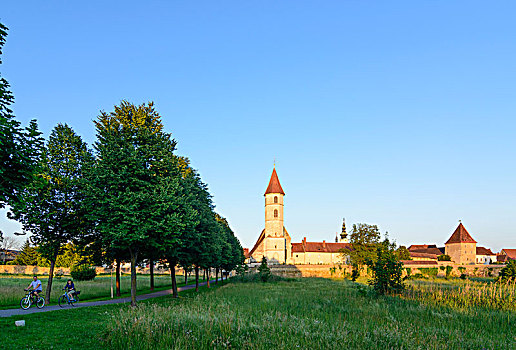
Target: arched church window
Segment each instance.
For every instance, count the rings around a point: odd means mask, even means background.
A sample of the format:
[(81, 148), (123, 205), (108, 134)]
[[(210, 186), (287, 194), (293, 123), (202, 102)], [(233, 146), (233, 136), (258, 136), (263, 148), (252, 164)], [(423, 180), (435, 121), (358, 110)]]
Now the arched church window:
[(278, 210), (274, 210), (274, 217), (277, 218), (278, 216)]
[(278, 203), (278, 198), (276, 195), (274, 198), (274, 203)]

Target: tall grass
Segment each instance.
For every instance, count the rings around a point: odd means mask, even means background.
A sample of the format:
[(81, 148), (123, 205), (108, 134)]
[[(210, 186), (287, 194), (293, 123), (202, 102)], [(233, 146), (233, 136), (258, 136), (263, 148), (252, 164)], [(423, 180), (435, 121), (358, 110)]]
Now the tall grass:
[(404, 298), (424, 303), (430, 303), (436, 305), (445, 306), (462, 309), (465, 308), (481, 308), (499, 310), (516, 311), (516, 280), (509, 280), (505, 282), (485, 282), (455, 279), (450, 281), (443, 280), (423, 281), (411, 281), (407, 286), (403, 293)]
[(262, 283), (233, 283), (179, 303), (141, 304), (135, 309), (119, 309), (112, 316), (103, 337), (106, 347), (114, 349), (334, 349), (482, 349), (503, 349), (516, 348), (516, 314), (507, 311), (478, 309), (466, 311), (411, 301), (396, 297), (373, 297), (360, 293), (360, 286), (349, 281), (336, 281), (312, 278), (306, 278), (288, 282)]

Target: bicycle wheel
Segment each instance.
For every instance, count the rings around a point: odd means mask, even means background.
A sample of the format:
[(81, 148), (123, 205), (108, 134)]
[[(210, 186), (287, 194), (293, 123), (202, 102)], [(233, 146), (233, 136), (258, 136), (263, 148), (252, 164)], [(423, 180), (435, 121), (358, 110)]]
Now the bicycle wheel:
[(43, 297), (39, 297), (36, 302), (36, 304), (37, 308), (41, 309), (42, 308), (45, 306), (45, 299)]
[(58, 300), (58, 303), (61, 308), (65, 306), (68, 302), (67, 301), (66, 294), (65, 296), (64, 294), (60, 296)]
[(22, 298), (20, 302), (20, 305), (23, 310), (25, 310), (29, 309), (31, 305), (31, 301), (29, 296), (26, 296)]
[(74, 304), (79, 302), (79, 296), (76, 294), (74, 294), (73, 298), (70, 302), (70, 305), (74, 306)]

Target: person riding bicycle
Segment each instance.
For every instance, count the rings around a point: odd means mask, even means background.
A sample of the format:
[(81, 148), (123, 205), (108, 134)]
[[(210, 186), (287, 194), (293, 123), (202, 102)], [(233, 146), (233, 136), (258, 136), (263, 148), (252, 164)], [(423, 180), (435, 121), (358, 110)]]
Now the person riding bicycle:
[(33, 277), (33, 280), (25, 290), (27, 291), (31, 289), (29, 288), (32, 288), (33, 292), (36, 296), (36, 298), (39, 298), (39, 293), (43, 292), (42, 291), (42, 284), (41, 282), (35, 274)]
[(64, 288), (63, 288), (66, 292), (67, 293), (70, 300), (73, 301), (75, 300), (74, 295), (75, 291), (75, 287), (73, 281), (70, 279), (68, 279), (68, 280)]

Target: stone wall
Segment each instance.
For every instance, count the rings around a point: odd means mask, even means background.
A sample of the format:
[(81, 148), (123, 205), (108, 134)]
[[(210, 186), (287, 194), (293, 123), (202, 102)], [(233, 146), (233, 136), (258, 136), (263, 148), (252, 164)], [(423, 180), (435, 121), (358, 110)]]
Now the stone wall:
[[(48, 267), (31, 266), (15, 265), (0, 265), (0, 273), (9, 274), (13, 274), (36, 275), (48, 275), (50, 268)], [(70, 274), (70, 268), (63, 268), (59, 267), (54, 269), (56, 275), (57, 273)]]
[(326, 264), (324, 265), (274, 265), (270, 266), (271, 272), (273, 274), (285, 277), (322, 277), (326, 278), (337, 277), (343, 278), (346, 273), (351, 274), (351, 266), (347, 265), (340, 265)]
[[(50, 268), (48, 267), (33, 266), (13, 265), (0, 265), (0, 273), (7, 274), (39, 275), (48, 275)], [(170, 275), (170, 270), (167, 268), (154, 268), (154, 275)], [(56, 267), (54, 271), (55, 274), (61, 274), (70, 275), (70, 269), (68, 268)], [(111, 274), (111, 269), (103, 267), (95, 267), (97, 274)], [(149, 268), (141, 268), (137, 267), (137, 274), (149, 274), (150, 272)], [(121, 274), (130, 274), (130, 267), (125, 266), (121, 268)], [(184, 270), (180, 268), (176, 268), (176, 275), (180, 276), (184, 274)], [(211, 273), (214, 275), (216, 271), (213, 269)], [(200, 275), (202, 276), (203, 271), (200, 269)], [(115, 272), (115, 268), (112, 269), (113, 275)], [(190, 273), (193, 274), (193, 269)]]
[[(340, 265), (327, 264), (323, 265), (270, 265), (271, 273), (273, 274), (285, 277), (308, 277), (341, 278), (351, 274), (353, 268), (349, 265)], [(440, 270), (440, 265), (445, 267), (449, 265), (453, 267), (451, 276), (459, 277), (461, 274), (459, 267), (465, 267), (464, 273), (469, 276), (488, 277), (490, 273), (492, 277), (496, 277), (505, 265), (461, 265), (448, 262), (438, 262), (438, 265), (419, 265), (417, 264), (404, 266), (403, 276), (407, 274), (406, 268), (411, 268), (411, 274), (421, 273), (425, 274), (423, 269), (428, 268), (438, 268), (438, 276), (445, 276), (445, 271)], [(364, 267), (361, 272), (361, 276), (366, 275), (368, 269)]]

